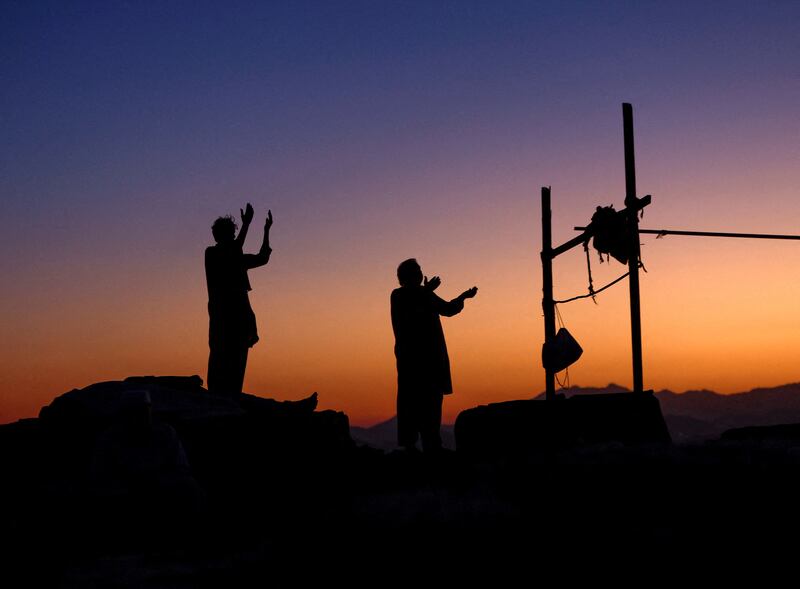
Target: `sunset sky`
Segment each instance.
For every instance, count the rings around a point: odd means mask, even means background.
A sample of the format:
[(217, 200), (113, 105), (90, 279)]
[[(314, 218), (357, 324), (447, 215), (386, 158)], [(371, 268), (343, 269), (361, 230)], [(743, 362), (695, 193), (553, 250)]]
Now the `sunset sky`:
[[(552, 185), (554, 242), (569, 240), (599, 205), (623, 206), (624, 180), (621, 102), (634, 104), (638, 192), (654, 195), (642, 227), (800, 234), (800, 6), (799, 2), (438, 2), (434, 1), (294, 2), (59, 2), (3, 1), (0, 23), (0, 252), (0, 423), (37, 415), (39, 408), (70, 388), (142, 374), (206, 374), (208, 321), (203, 261), (213, 219), (252, 202), (257, 214), (246, 249), (256, 252), (267, 208), (274, 213), (272, 261), (249, 275), (262, 340), (251, 352), (244, 390), (276, 399), (298, 399), (318, 390), (321, 408), (346, 411), (354, 424), (370, 424), (394, 415), (396, 385), (389, 301), (398, 262), (416, 256), (428, 276), (441, 275), (440, 295), (449, 299), (475, 284), (481, 290), (459, 316), (444, 320), (456, 393), (445, 400), (445, 421), (476, 404), (534, 396), (543, 390), (539, 187)], [(645, 387), (677, 390), (708, 388), (727, 393), (800, 380), (800, 243), (643, 236), (642, 304)], [(572, 385), (632, 384), (627, 284), (623, 283), (597, 298), (560, 306), (565, 323), (584, 348), (583, 358), (569, 370)], [(556, 298), (584, 293), (587, 283), (584, 253), (579, 247), (555, 262)], [(592, 252), (593, 274), (598, 286), (626, 271), (616, 262), (601, 265)]]

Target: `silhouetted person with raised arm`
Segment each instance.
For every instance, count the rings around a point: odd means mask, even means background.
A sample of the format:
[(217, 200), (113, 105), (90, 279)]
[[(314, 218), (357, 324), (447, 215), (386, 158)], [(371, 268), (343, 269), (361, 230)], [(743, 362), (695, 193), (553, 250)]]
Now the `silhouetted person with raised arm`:
[(458, 314), (463, 308), (465, 300), (476, 295), (477, 287), (470, 288), (451, 301), (444, 301), (433, 292), (442, 283), (437, 275), (429, 281), (423, 275), (421, 268), (415, 259), (408, 259), (400, 264), (397, 270), (397, 276), (401, 286), (391, 293), (391, 313), (395, 342), (398, 377), (397, 412), (398, 444), (408, 450), (416, 450), (416, 440), (421, 436), (423, 451), (428, 452), (441, 450), (442, 443), (440, 433), (443, 395), (452, 393), (452, 386), (449, 361), (440, 315), (449, 317)]
[(210, 350), (207, 383), (209, 391), (232, 395), (241, 393), (249, 348), (259, 340), (255, 316), (250, 304), (248, 293), (251, 289), (247, 274), (248, 269), (266, 265), (270, 258), (269, 234), (273, 221), (270, 209), (265, 223), (263, 241), (258, 254), (243, 254), (243, 245), (254, 214), (253, 208), (249, 202), (245, 210), (241, 210), (242, 229), (236, 234), (237, 226), (232, 216), (220, 217), (212, 224), (212, 231), (216, 244), (207, 248), (205, 252), (205, 268), (209, 299), (209, 344)]

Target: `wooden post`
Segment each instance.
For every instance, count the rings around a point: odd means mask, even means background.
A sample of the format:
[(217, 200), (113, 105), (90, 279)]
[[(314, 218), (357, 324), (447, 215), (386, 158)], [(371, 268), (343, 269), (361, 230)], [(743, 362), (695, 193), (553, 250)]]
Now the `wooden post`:
[(629, 280), (631, 323), (631, 333), (633, 376), (633, 391), (637, 393), (643, 392), (642, 344), (640, 302), (639, 273), (640, 242), (638, 226), (638, 210), (635, 205), (637, 201), (635, 169), (633, 121), (632, 105), (624, 102), (622, 106), (623, 112), (624, 142), (626, 190), (625, 204), (628, 209), (629, 259)]
[[(552, 269), (553, 261), (551, 223), (551, 196), (550, 187), (542, 187), (541, 192), (542, 226), (542, 248), (541, 255), (543, 274), (543, 294), (542, 305), (544, 317), (545, 333), (545, 342), (551, 341), (555, 336), (555, 308), (553, 300), (553, 276)], [(550, 401), (555, 399), (555, 374), (546, 368), (546, 400)]]

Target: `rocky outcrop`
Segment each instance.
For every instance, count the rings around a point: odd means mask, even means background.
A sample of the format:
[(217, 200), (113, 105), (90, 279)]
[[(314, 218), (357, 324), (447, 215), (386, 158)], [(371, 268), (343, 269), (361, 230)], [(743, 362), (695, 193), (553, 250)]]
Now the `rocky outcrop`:
[(757, 442), (780, 443), (786, 445), (796, 446), (800, 445), (800, 424), (796, 423), (765, 426), (752, 426), (727, 430), (721, 434), (721, 440), (725, 441), (742, 442)]
[(209, 525), (199, 513), (210, 504), (212, 513), (225, 511), (232, 517), (243, 517), (238, 511), (266, 500), (272, 505), (304, 496), (307, 489), (318, 488), (321, 480), (338, 480), (331, 474), (348, 460), (353, 447), (346, 414), (333, 411), (316, 411), (316, 394), (299, 402), (282, 402), (245, 394), (229, 398), (209, 393), (198, 376), (145, 376), (98, 383), (62, 394), (40, 410), (40, 417), (0, 426), (0, 465), (6, 482), (0, 496), (7, 504), (23, 505), (25, 513), (35, 513), (57, 529), (95, 529), (91, 537), (118, 537), (122, 530), (157, 530), (160, 535), (177, 528), (191, 535), (190, 527), (172, 525), (180, 511), (192, 525)]
[(581, 445), (614, 443), (635, 444), (669, 443), (670, 437), (657, 399), (650, 393), (612, 393), (604, 394), (578, 395), (549, 402), (540, 400), (519, 400), (480, 406), (463, 411), (458, 417), (455, 424), (456, 445), (459, 452), (477, 455), (496, 456), (554, 449), (565, 449)]
[[(245, 394), (232, 398), (209, 394), (199, 377), (147, 376), (99, 383), (64, 393), (42, 408), (39, 417), (0, 426), (0, 471), (3, 475), (0, 503), (13, 507), (5, 518), (7, 533), (0, 540), (0, 550), (20, 561), (20, 570), (27, 576), (37, 565), (23, 560), (27, 554), (48, 554), (47, 566), (52, 568), (54, 559), (68, 562), (94, 554), (179, 550), (215, 545), (215, 550), (257, 545), (265, 533), (285, 534), (299, 521), (305, 526), (320, 523), (322, 510), (330, 510), (350, 490), (356, 448), (350, 437), (348, 418), (343, 412), (316, 411), (316, 395), (298, 402), (283, 402)], [(325, 488), (324, 501), (319, 499), (319, 490)], [(38, 586), (56, 586), (47, 581)]]
[(99, 435), (115, 423), (128, 397), (135, 392), (147, 392), (153, 422), (168, 424), (176, 430), (186, 449), (193, 470), (204, 470), (209, 463), (218, 461), (251, 463), (252, 468), (264, 468), (266, 458), (282, 460), (284, 455), (313, 454), (327, 455), (348, 448), (351, 444), (348, 419), (344, 413), (331, 411), (315, 412), (316, 397), (298, 402), (281, 402), (246, 394), (230, 397), (212, 394), (202, 387), (202, 379), (198, 376), (133, 376), (120, 381), (100, 382), (81, 389), (75, 389), (59, 396), (41, 410), (37, 425), (28, 427), (27, 436), (34, 431), (46, 438), (62, 470), (77, 473), (85, 473)]
[(147, 391), (150, 396), (154, 418), (169, 421), (240, 415), (244, 413), (239, 403), (231, 398), (213, 395), (202, 387), (203, 381), (198, 375), (185, 377), (177, 376), (143, 376), (129, 377), (121, 381), (111, 381), (96, 383), (81, 389), (74, 389), (55, 398), (51, 403), (40, 410), (39, 418), (50, 427), (61, 427), (78, 422), (99, 427), (115, 418), (124, 402), (125, 396), (134, 391)]

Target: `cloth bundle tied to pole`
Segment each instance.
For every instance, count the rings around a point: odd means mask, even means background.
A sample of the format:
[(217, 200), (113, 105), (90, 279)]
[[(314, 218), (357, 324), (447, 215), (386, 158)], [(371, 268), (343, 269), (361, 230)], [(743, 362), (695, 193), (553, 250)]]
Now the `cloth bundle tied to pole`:
[(599, 253), (602, 262), (604, 253), (608, 257), (613, 257), (622, 264), (627, 264), (629, 259), (628, 234), (628, 228), (625, 211), (616, 211), (613, 206), (603, 207), (598, 206), (591, 219), (590, 227), (593, 233), (593, 246)]

